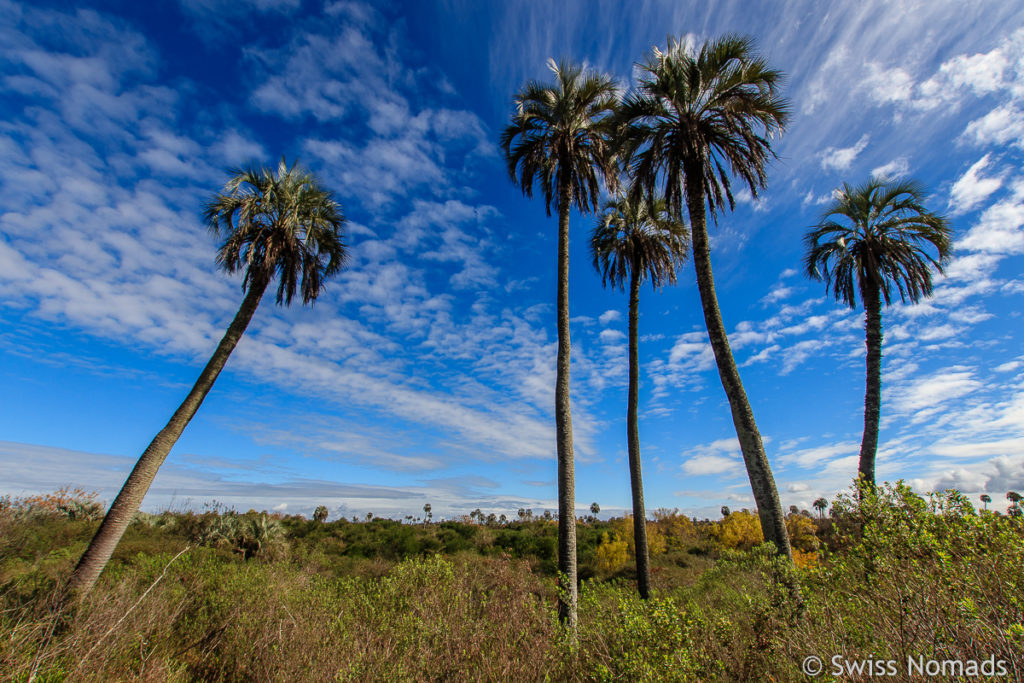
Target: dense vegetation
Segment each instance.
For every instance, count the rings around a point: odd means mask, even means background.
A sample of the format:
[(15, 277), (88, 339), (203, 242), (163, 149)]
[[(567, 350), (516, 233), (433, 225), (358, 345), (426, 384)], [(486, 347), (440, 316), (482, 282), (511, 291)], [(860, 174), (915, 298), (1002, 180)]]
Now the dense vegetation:
[(629, 560), (632, 520), (579, 519), (581, 586), (579, 636), (575, 643), (556, 619), (555, 551), (558, 522), (542, 519), (507, 522), (470, 520), (406, 523), (383, 519), (327, 522), (213, 508), (204, 513), (139, 514), (94, 590), (54, 619), (50, 601), (94, 531), (103, 508), (85, 498), (65, 493), (0, 503), (0, 671), (12, 672), (12, 680), (64, 681), (423, 680), (574, 680), (801, 681), (800, 662), (810, 654), (856, 661), (868, 659), (1004, 660), (1012, 681), (1024, 674), (1024, 518), (977, 510), (955, 492), (925, 500), (900, 485), (861, 498), (841, 497), (826, 515), (797, 511), (787, 517), (797, 568), (761, 542), (758, 516), (742, 510), (714, 522), (696, 522), (673, 511), (659, 510), (648, 526), (652, 564), (652, 599), (638, 598)]

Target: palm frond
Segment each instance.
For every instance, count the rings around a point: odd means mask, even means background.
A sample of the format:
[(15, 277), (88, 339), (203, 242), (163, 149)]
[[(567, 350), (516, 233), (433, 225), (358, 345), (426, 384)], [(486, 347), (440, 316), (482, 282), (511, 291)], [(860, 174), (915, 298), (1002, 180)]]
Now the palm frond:
[(689, 244), (689, 234), (683, 222), (672, 218), (663, 199), (657, 198), (652, 202), (641, 196), (632, 196), (628, 193), (618, 198), (608, 201), (593, 230), (590, 244), (593, 264), (601, 275), (603, 286), (624, 289), (633, 274), (637, 274), (641, 283), (649, 281), (655, 289), (676, 282), (676, 272), (685, 260)]
[(914, 180), (889, 181), (873, 178), (858, 187), (843, 185), (816, 225), (805, 236), (805, 272), (811, 278), (823, 281), (836, 299), (854, 308), (866, 285), (876, 288), (888, 306), (897, 294), (901, 300), (915, 303), (933, 291), (932, 270), (941, 273), (951, 257), (951, 229), (946, 218), (925, 209), (923, 202), (925, 189)]
[(329, 191), (322, 188), (313, 176), (295, 163), (290, 168), (283, 156), (274, 170), (260, 165), (230, 170), (231, 177), (222, 190), (209, 199), (204, 207), (203, 216), (210, 232), (224, 239), (217, 253), (217, 264), (231, 274), (244, 269), (243, 289), (268, 283), (276, 276), (278, 280), (277, 304), (289, 304), (297, 291), (301, 292), (303, 303), (313, 302), (322, 290), (326, 279), (340, 271), (348, 257), (341, 230), (345, 220), (340, 206)]
[(617, 122), (623, 130), (623, 152), (633, 175), (651, 199), (659, 183), (671, 211), (679, 213), (685, 200), (685, 183), (697, 183), (712, 218), (723, 208), (736, 206), (730, 177), (738, 177), (755, 197), (766, 182), (766, 165), (774, 156), (770, 141), (781, 133), (789, 117), (789, 104), (779, 93), (783, 74), (768, 68), (764, 60), (754, 54), (755, 45), (749, 37), (730, 35), (705, 43), (695, 54), (680, 40), (670, 39), (666, 50), (654, 49), (644, 64), (638, 65), (642, 71), (638, 89), (624, 99)]
[(528, 197), (532, 197), (535, 184), (539, 186), (548, 216), (562, 191), (569, 191), (569, 201), (581, 211), (598, 210), (602, 183), (611, 190), (617, 189), (618, 170), (614, 144), (614, 114), (618, 101), (618, 89), (613, 79), (596, 73), (570, 62), (549, 60), (548, 65), (556, 78), (553, 84), (529, 83), (515, 96), (515, 111), (511, 123), (503, 130), (500, 139), (510, 177)]

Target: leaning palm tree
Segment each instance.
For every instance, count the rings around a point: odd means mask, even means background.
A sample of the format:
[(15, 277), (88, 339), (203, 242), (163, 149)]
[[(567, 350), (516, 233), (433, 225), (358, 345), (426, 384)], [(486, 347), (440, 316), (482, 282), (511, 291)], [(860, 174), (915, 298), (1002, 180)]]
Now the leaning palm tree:
[(240, 308), (185, 400), (145, 450), (120, 491), (69, 580), (69, 589), (82, 594), (90, 590), (105, 566), (170, 451), (202, 403), (251, 320), (261, 298), (275, 276), (278, 280), (276, 303), (289, 304), (298, 289), (305, 304), (316, 300), (327, 278), (339, 272), (348, 257), (340, 234), (344, 220), (340, 207), (330, 192), (322, 188), (313, 176), (295, 165), (288, 167), (283, 158), (277, 168), (255, 167), (235, 171), (221, 193), (215, 194), (205, 205), (204, 217), (212, 234), (225, 237), (217, 255), (218, 266), (230, 274), (244, 269), (242, 288), (246, 293)]
[(676, 282), (676, 270), (685, 260), (688, 244), (688, 236), (684, 225), (669, 216), (663, 199), (650, 202), (643, 196), (625, 197), (606, 203), (604, 212), (592, 234), (591, 247), (594, 265), (601, 274), (603, 285), (624, 290), (627, 279), (629, 283), (629, 379), (627, 417), (627, 444), (632, 495), (635, 550), (639, 592), (642, 599), (650, 598), (650, 575), (645, 506), (643, 496), (637, 412), (639, 381), (638, 344), (638, 313), (640, 285), (647, 279), (655, 289)]
[(891, 305), (895, 289), (901, 300), (915, 303), (932, 292), (932, 267), (941, 272), (951, 256), (951, 229), (943, 217), (927, 210), (923, 205), (924, 189), (913, 180), (887, 180), (873, 178), (856, 188), (844, 183), (818, 222), (805, 237), (806, 253), (805, 259), (806, 273), (810, 278), (823, 281), (836, 299), (856, 309), (858, 298), (864, 306), (867, 356), (864, 426), (859, 462), (859, 479), (871, 489), (875, 484), (875, 469), (880, 417), (882, 335), (881, 304)]
[(530, 82), (515, 97), (516, 110), (500, 138), (510, 176), (527, 197), (532, 197), (534, 184), (539, 184), (550, 217), (553, 204), (558, 214), (557, 309), (558, 346), (556, 368), (555, 409), (559, 510), (558, 568), (565, 582), (559, 601), (559, 617), (572, 633), (576, 632), (578, 604), (573, 443), (570, 407), (570, 343), (568, 286), (569, 270), (569, 217), (572, 206), (583, 212), (600, 209), (600, 180), (613, 189), (617, 184), (617, 172), (611, 139), (613, 114), (619, 100), (614, 80), (571, 63), (549, 60), (548, 65), (554, 75), (554, 84)]
[(719, 212), (735, 206), (729, 173), (741, 180), (754, 197), (766, 182), (766, 164), (773, 156), (769, 141), (784, 128), (788, 115), (788, 102), (778, 93), (782, 74), (768, 67), (755, 53), (751, 38), (728, 36), (707, 42), (695, 53), (679, 41), (670, 38), (666, 52), (655, 47), (645, 64), (638, 64), (641, 74), (638, 87), (622, 102), (620, 120), (623, 125), (624, 153), (637, 186), (651, 198), (660, 182), (669, 212), (681, 217), (684, 202), (688, 211), (692, 241), (692, 254), (705, 322), (721, 381), (729, 402), (735, 428), (766, 540), (774, 542), (780, 554), (792, 555), (781, 504), (762, 441), (729, 344), (714, 285), (707, 228), (707, 214), (715, 221)]

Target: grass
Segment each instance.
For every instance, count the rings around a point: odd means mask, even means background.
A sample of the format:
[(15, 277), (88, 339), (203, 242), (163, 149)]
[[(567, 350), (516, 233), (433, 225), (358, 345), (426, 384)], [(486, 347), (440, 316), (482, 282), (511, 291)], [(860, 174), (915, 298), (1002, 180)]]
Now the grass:
[[(897, 486), (861, 500), (840, 499), (829, 518), (814, 521), (802, 569), (795, 569), (749, 538), (749, 520), (741, 517), (715, 524), (696, 524), (663, 510), (651, 527), (656, 536), (652, 600), (639, 601), (629, 567), (598, 567), (600, 543), (613, 543), (629, 520), (581, 524), (580, 632), (577, 643), (565, 638), (555, 618), (554, 525), (544, 520), (491, 526), (470, 523), (402, 524), (388, 520), (325, 523), (230, 511), (142, 516), (133, 524), (95, 590), (55, 620), (48, 606), (96, 527), (97, 511), (12, 500), (0, 505), (0, 673), (18, 681), (90, 681), (809, 681), (799, 668), (806, 655), (821, 656), (828, 672), (835, 656), (842, 665), (870, 660), (898, 662), (898, 674), (885, 680), (923, 680), (906, 672), (906, 659), (1004, 662), (1006, 674), (969, 680), (1021, 680), (1024, 676), (1024, 528), (1021, 518), (978, 512), (954, 493), (926, 501)], [(844, 680), (875, 680), (870, 676), (844, 671)], [(947, 680), (968, 680), (949, 668)]]

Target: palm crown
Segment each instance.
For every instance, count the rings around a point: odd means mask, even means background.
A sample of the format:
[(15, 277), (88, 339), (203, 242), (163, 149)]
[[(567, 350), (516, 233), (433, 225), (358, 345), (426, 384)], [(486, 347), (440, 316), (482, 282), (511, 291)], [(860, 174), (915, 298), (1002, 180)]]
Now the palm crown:
[(731, 210), (735, 204), (729, 177), (730, 171), (744, 182), (755, 197), (766, 181), (766, 161), (773, 156), (769, 140), (781, 131), (788, 117), (788, 105), (779, 92), (782, 72), (770, 69), (762, 58), (754, 56), (754, 41), (745, 37), (728, 36), (707, 43), (694, 55), (681, 40), (670, 39), (666, 52), (655, 47), (643, 66), (638, 89), (624, 100), (619, 119), (626, 126), (623, 130), (624, 150), (630, 161), (631, 173), (651, 196), (659, 173), (664, 179), (664, 195), (671, 214), (680, 216), (684, 201), (683, 182), (700, 182), (712, 217), (727, 204)]
[(879, 292), (887, 305), (891, 304), (894, 288), (901, 298), (915, 303), (932, 292), (932, 266), (940, 272), (951, 256), (951, 229), (944, 218), (925, 209), (923, 205), (924, 189), (916, 182), (872, 179), (857, 188), (844, 184), (818, 224), (804, 237), (807, 248), (805, 263), (807, 276), (825, 281), (835, 298), (854, 308), (860, 292), (862, 302), (865, 288)]
[(592, 236), (591, 249), (595, 268), (602, 274), (603, 285), (623, 289), (633, 272), (637, 273), (639, 282), (649, 280), (655, 289), (667, 284), (676, 284), (676, 269), (684, 262), (688, 246), (688, 234), (683, 223), (670, 217), (663, 199), (657, 198), (652, 202), (645, 198), (624, 196), (607, 202)]
[(259, 166), (233, 170), (231, 180), (206, 203), (203, 216), (213, 234), (226, 238), (217, 254), (217, 264), (230, 274), (245, 269), (243, 288), (266, 286), (276, 273), (279, 278), (276, 302), (289, 304), (298, 288), (305, 304), (317, 298), (327, 278), (340, 271), (348, 257), (341, 233), (344, 217), (331, 192), (323, 189), (312, 175), (294, 164), (289, 168), (283, 158), (276, 169)]
[(502, 133), (501, 142), (507, 161), (509, 174), (527, 196), (532, 197), (534, 182), (538, 182), (543, 193), (548, 216), (557, 193), (572, 188), (568, 201), (582, 211), (599, 210), (599, 179), (614, 187), (617, 179), (612, 140), (612, 118), (618, 102), (617, 88), (613, 78), (584, 70), (580, 65), (549, 60), (548, 65), (556, 77), (555, 85), (547, 85), (532, 81), (515, 97), (516, 111), (512, 122)]

